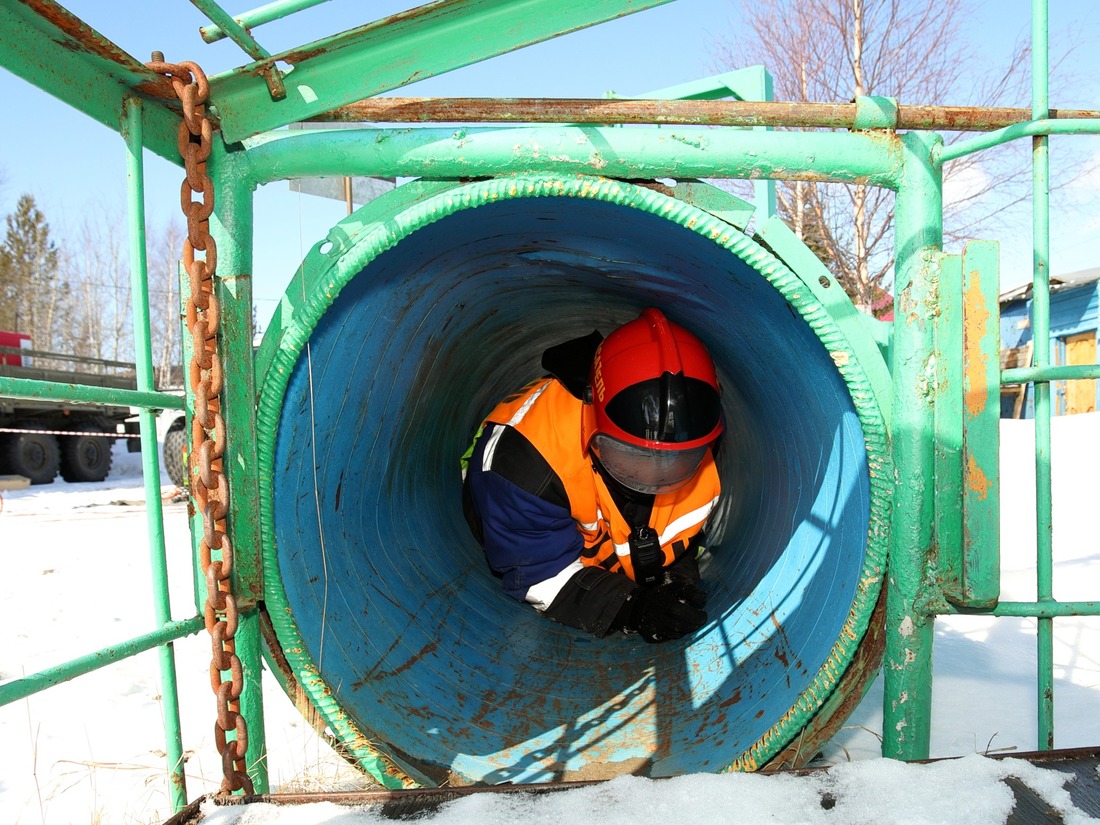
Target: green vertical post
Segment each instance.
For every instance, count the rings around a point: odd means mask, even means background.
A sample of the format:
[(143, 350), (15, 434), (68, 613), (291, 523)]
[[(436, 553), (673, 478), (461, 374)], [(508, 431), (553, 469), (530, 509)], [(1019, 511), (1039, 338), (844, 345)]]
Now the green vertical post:
[(209, 166), (218, 198), (209, 225), (218, 249), (216, 288), (221, 308), (221, 334), (220, 349), (226, 375), (222, 398), (227, 432), (227, 442), (224, 466), (230, 489), (229, 527), (235, 553), (233, 588), (241, 614), (236, 638), (236, 651), (242, 662), (245, 684), (239, 703), (249, 729), (248, 771), (257, 793), (267, 793), (268, 785), (262, 692), (262, 643), (257, 605), (263, 596), (262, 559), (260, 548), (259, 483), (254, 459), (257, 454), (253, 344), (252, 255), (253, 232), (252, 187), (243, 176), (231, 173), (232, 166), (221, 143), (215, 142)]
[[(777, 185), (774, 178), (754, 179), (754, 198), (758, 212), (757, 223), (758, 227), (777, 213)], [(759, 90), (757, 99), (764, 101), (774, 101), (774, 84), (773, 77), (764, 66), (752, 67), (759, 72)], [(771, 127), (758, 127), (753, 131), (772, 131)]]
[(993, 242), (972, 241), (966, 245), (962, 258), (963, 331), (962, 368), (962, 421), (963, 431), (961, 465), (963, 527), (960, 574), (955, 593), (948, 596), (960, 606), (991, 608), (998, 603), (1000, 592), (1000, 487), (999, 483), (1000, 403), (999, 245)]
[[(1034, 262), (1032, 316), (1035, 366), (1041, 369), (1050, 365), (1049, 180), (1049, 137), (1033, 137), (1033, 228)], [(1037, 587), (1037, 599), (1040, 604), (1053, 601), (1052, 578), (1051, 421), (1050, 384), (1046, 381), (1035, 383), (1035, 428)], [(1053, 693), (1053, 618), (1038, 617), (1037, 624), (1038, 749), (1045, 750), (1054, 748)], [(1049, 115), (1048, 15), (1046, 0), (1032, 0), (1032, 119), (1046, 119)]]
[(905, 759), (927, 758), (929, 749), (931, 706), (931, 677), (934, 618), (920, 605), (925, 572), (932, 543), (934, 448), (935, 344), (932, 320), (935, 315), (942, 241), (942, 175), (930, 159), (943, 140), (937, 135), (910, 132), (901, 136), (903, 169), (896, 202), (896, 237), (897, 248), (893, 367), (896, 397), (892, 438), (897, 480), (887, 571), (887, 587), (883, 756)]
[(937, 550), (937, 569), (946, 597), (954, 602), (960, 593), (963, 579), (961, 549), (963, 542), (963, 510), (960, 486), (963, 474), (963, 264), (961, 255), (945, 255), (941, 261), (938, 294), (939, 298), (938, 311), (933, 317), (937, 357), (936, 362), (937, 402), (934, 409), (935, 429), (935, 495), (933, 529), (934, 544)]
[[(125, 141), (127, 153), (127, 191), (130, 233), (130, 271), (137, 385), (138, 391), (153, 391), (155, 387), (151, 353), (144, 202), (143, 131), (141, 100), (130, 97), (124, 100), (120, 132)], [(143, 407), (139, 412), (144, 489), (155, 617), (160, 628), (172, 622), (160, 486), (160, 472), (155, 413)], [(176, 811), (182, 810), (187, 801), (177, 683), (173, 643), (159, 645), (162, 701), (171, 802)]]
[(998, 244), (987, 242), (970, 242), (961, 256), (944, 256), (938, 286), (939, 304), (935, 319), (937, 361), (936, 426), (936, 457), (934, 537), (937, 581), (948, 601), (959, 607), (989, 609), (997, 604), (1000, 588), (999, 533), (999, 438), (1000, 340), (998, 319)]

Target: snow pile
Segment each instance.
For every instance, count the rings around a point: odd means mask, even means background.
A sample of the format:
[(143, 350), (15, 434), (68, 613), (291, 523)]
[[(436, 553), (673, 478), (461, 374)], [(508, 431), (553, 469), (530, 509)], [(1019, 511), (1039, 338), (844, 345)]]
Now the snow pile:
[[(887, 822), (920, 825), (965, 822), (974, 825), (1001, 825), (1015, 805), (1013, 792), (1002, 780), (1014, 776), (1043, 799), (1069, 825), (1096, 821), (1075, 808), (1064, 786), (1066, 775), (1014, 759), (996, 760), (974, 755), (962, 759), (915, 766), (882, 759), (850, 763), (803, 775), (699, 774), (660, 781), (624, 776), (604, 784), (539, 795), (514, 793), (473, 795), (444, 804), (436, 811), (415, 818), (417, 822), (433, 825), (557, 825), (570, 822), (594, 822), (603, 825), (636, 825), (640, 823), (709, 823), (772, 822), (836, 825), (876, 825)], [(283, 807), (260, 803), (222, 808), (209, 801), (202, 806), (202, 825), (311, 825), (322, 821), (331, 825), (372, 825), (391, 822), (376, 805), (352, 808), (325, 803)]]

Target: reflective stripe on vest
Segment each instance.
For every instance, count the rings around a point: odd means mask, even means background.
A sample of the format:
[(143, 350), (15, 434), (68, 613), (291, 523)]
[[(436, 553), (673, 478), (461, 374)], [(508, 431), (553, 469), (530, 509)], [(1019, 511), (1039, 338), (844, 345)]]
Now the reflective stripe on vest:
[[(584, 540), (583, 564), (599, 566), (634, 577), (628, 548), (631, 527), (619, 512), (603, 480), (596, 472), (589, 457), (583, 450), (581, 426), (584, 405), (555, 379), (541, 379), (498, 405), (484, 422), (513, 427), (527, 438), (556, 472), (566, 491), (572, 516)], [(688, 484), (676, 491), (656, 496), (648, 525), (659, 535), (665, 566), (675, 560), (678, 547), (681, 552), (699, 532), (716, 505), (720, 491), (720, 482), (712, 454), (708, 451), (696, 474)], [(504, 427), (496, 426), (485, 451), (488, 456)]]

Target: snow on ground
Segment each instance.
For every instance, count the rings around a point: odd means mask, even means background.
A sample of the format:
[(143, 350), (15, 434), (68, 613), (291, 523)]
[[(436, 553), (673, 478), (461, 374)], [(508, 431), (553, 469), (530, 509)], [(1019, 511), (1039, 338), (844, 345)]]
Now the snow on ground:
[[(15, 679), (155, 629), (140, 456), (116, 442), (114, 467), (106, 482), (86, 484), (57, 483), (1, 493), (0, 540), (4, 574), (0, 579), (0, 680)], [(0, 709), (0, 824), (129, 823), (162, 822), (172, 814), (166, 783), (158, 654), (154, 649)], [(175, 643), (189, 800), (219, 788), (222, 765), (212, 737), (217, 704), (209, 685), (210, 641), (205, 631)], [(264, 687), (272, 783), (308, 790), (315, 782), (337, 787), (361, 780), (304, 722), (268, 673)], [(195, 616), (186, 504), (169, 502), (175, 488), (164, 474), (161, 480), (173, 620)]]
[[(426, 819), (438, 823), (552, 822), (581, 819), (603, 823), (653, 821), (895, 822), (1003, 822), (1013, 798), (999, 779), (1006, 773), (1018, 776), (1070, 822), (1089, 821), (1072, 809), (1058, 776), (1015, 760), (997, 761), (976, 757), (939, 765), (909, 766), (878, 759), (882, 711), (881, 679), (823, 754), (836, 768), (811, 777), (693, 776), (658, 782), (625, 776), (606, 785), (540, 797), (496, 796), (459, 799)], [(56, 484), (0, 493), (0, 545), (4, 574), (0, 579), (0, 681), (11, 680), (154, 629), (140, 459), (118, 443), (111, 478), (99, 484)], [(171, 816), (164, 767), (158, 656), (153, 650), (0, 709), (0, 823), (158, 823)], [(932, 755), (941, 757), (1036, 748), (1035, 620), (954, 616), (937, 620)], [(1095, 468), (1100, 466), (1100, 413), (1054, 420), (1055, 596), (1066, 601), (1100, 596), (1100, 552), (1095, 545)], [(1055, 622), (1055, 696), (1057, 747), (1100, 745), (1100, 618), (1069, 618)], [(366, 784), (315, 735), (267, 673), (264, 684), (270, 778), (274, 790), (352, 789)], [(1003, 599), (1034, 599), (1034, 481), (1031, 422), (1005, 421), (1002, 428), (1002, 523)], [(212, 735), (215, 701), (208, 684), (209, 642), (203, 633), (175, 643), (189, 800), (218, 788), (221, 770)], [(278, 809), (261, 805), (209, 810), (203, 825), (288, 825), (323, 821), (345, 825), (380, 821), (380, 814), (317, 805)], [(174, 489), (164, 476), (162, 487), (174, 619), (194, 615), (185, 504), (168, 501)], [(836, 796), (837, 804), (825, 810), (820, 795)]]
[[(911, 825), (942, 825), (946, 823), (993, 825), (1003, 823), (1014, 807), (1013, 792), (1000, 780), (1012, 775), (1037, 793), (1069, 825), (1097, 822), (1075, 808), (1059, 774), (1021, 760), (995, 760), (974, 754), (961, 760), (913, 766), (882, 759), (845, 763), (827, 771), (807, 775), (699, 774), (656, 781), (626, 775), (604, 784), (544, 795), (494, 794), (474, 795), (445, 804), (439, 810), (415, 821), (437, 825), (560, 825), (569, 821), (606, 825), (638, 825), (642, 823), (748, 823), (773, 822), (815, 825), (879, 825), (890, 822)], [(391, 822), (378, 807), (351, 809), (324, 802), (290, 808), (264, 804), (220, 808), (204, 802), (202, 825), (378, 825)]]

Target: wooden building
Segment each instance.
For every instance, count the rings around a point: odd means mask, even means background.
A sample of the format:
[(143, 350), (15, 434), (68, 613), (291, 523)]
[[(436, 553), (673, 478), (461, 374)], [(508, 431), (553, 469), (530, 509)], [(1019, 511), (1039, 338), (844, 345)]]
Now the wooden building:
[[(1097, 360), (1097, 339), (1099, 302), (1100, 266), (1051, 279), (1050, 319), (1052, 344), (1051, 362), (1055, 364), (1095, 364)], [(1033, 364), (1033, 346), (1031, 323), (1032, 285), (1028, 284), (1000, 295), (1001, 363), (1002, 369)], [(1097, 411), (1097, 380), (1072, 381), (1061, 381), (1052, 383), (1052, 409), (1055, 415), (1063, 415)], [(1029, 385), (1005, 385), (1001, 391), (1001, 417), (1029, 418), (1033, 416), (1033, 394)]]

